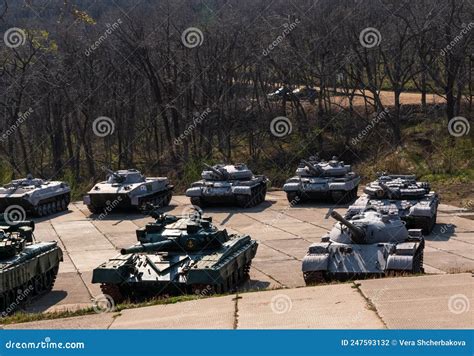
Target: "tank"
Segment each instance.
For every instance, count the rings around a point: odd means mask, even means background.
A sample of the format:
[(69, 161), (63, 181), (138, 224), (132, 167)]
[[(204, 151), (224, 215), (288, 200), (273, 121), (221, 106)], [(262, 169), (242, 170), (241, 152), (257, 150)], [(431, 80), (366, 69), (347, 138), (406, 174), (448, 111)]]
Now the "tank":
[(369, 209), (347, 220), (336, 212), (332, 210), (331, 215), (337, 221), (331, 231), (321, 238), (321, 242), (312, 244), (303, 260), (302, 267), (303, 274), (306, 284), (313, 284), (331, 280), (346, 280), (356, 278), (364, 278), (370, 276), (380, 276), (423, 273), (423, 261), (424, 239), (420, 229), (407, 230), (404, 222), (395, 214), (384, 214), (378, 211)]
[(70, 201), (71, 190), (67, 183), (60, 181), (52, 181), (44, 180), (28, 175), (26, 178), (14, 180), (0, 188), (0, 212), (5, 212), (8, 208), (13, 206), (17, 207), (19, 206), (24, 209), (26, 214), (40, 217), (66, 210)]
[(307, 160), (302, 159), (296, 171), (296, 176), (287, 180), (282, 189), (287, 193), (287, 200), (292, 204), (296, 204), (303, 201), (314, 200), (330, 200), (336, 203), (348, 203), (354, 200), (357, 196), (357, 192), (360, 181), (360, 176), (351, 171), (351, 166), (345, 164), (334, 157), (328, 162), (321, 160), (316, 156), (312, 156)]
[(368, 184), (364, 189), (364, 194), (349, 207), (345, 216), (349, 218), (357, 214), (361, 211), (368, 207), (373, 207), (384, 212), (390, 212), (398, 214), (407, 224), (408, 228), (418, 228), (422, 229), (424, 235), (428, 235), (433, 229), (436, 223), (437, 217), (437, 211), (440, 200), (438, 194), (431, 190), (429, 182), (417, 182), (415, 175), (392, 175), (381, 173), (377, 180)]
[(111, 296), (116, 303), (126, 298), (134, 299), (138, 297), (192, 293), (199, 293), (204, 290), (208, 293), (224, 293), (234, 288), (248, 276), (252, 259), (256, 253), (259, 244), (248, 235), (228, 234), (226, 230), (219, 230), (212, 223), (212, 217), (203, 217), (199, 214), (192, 214), (188, 216), (165, 215), (153, 209), (151, 215), (157, 220), (137, 230), (138, 244), (121, 250), (120, 254), (93, 270), (92, 283), (100, 283), (103, 293)]
[(62, 250), (58, 247), (56, 242), (35, 242), (33, 234), (34, 228), (34, 222), (30, 221), (18, 221), (13, 224), (8, 222), (2, 213), (0, 221), (0, 312), (1, 316), (6, 316), (12, 313), (33, 297), (51, 290), (52, 289), (59, 269), (59, 265), (63, 258)]
[(212, 166), (204, 164), (205, 168), (201, 175), (202, 179), (193, 183), (190, 188), (186, 190), (186, 196), (190, 197), (191, 204), (196, 206), (203, 207), (213, 204), (225, 203), (238, 205), (240, 207), (246, 208), (255, 206), (265, 201), (268, 179), (262, 175), (254, 175), (250, 169), (244, 164), (219, 164)]
[(168, 206), (171, 200), (173, 187), (169, 182), (168, 178), (164, 177), (146, 177), (139, 171), (135, 169), (128, 169), (115, 171), (106, 170), (107, 174), (106, 180), (98, 183), (84, 196), (83, 201), (90, 211), (95, 214), (116, 209), (142, 209), (148, 204), (154, 204), (163, 207)]

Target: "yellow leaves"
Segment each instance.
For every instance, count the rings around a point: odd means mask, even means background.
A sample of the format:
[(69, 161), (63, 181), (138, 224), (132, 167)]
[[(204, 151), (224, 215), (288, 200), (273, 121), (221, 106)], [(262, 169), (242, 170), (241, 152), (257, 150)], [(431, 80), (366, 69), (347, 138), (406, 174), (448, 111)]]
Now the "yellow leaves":
[(49, 32), (45, 30), (40, 29), (36, 30), (29, 29), (27, 31), (28, 35), (31, 39), (31, 43), (33, 47), (49, 52), (57, 52), (58, 48), (57, 42), (49, 38)]
[(74, 9), (73, 11), (73, 15), (76, 19), (76, 20), (89, 25), (95, 25), (96, 23), (96, 21), (89, 15), (84, 11), (78, 10), (79, 9)]

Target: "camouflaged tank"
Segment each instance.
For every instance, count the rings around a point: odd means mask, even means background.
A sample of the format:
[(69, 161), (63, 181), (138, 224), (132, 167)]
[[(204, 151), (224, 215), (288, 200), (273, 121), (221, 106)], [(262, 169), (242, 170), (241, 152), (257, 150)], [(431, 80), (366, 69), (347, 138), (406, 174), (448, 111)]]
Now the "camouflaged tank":
[(205, 168), (201, 174), (202, 180), (192, 183), (191, 187), (186, 190), (186, 196), (190, 197), (191, 204), (201, 207), (217, 203), (227, 203), (236, 204), (241, 207), (245, 208), (255, 206), (265, 201), (268, 179), (262, 175), (253, 175), (252, 171), (244, 164), (220, 164), (212, 166), (205, 164)]
[(248, 235), (228, 234), (226, 230), (218, 230), (212, 223), (212, 218), (201, 217), (199, 213), (186, 216), (165, 215), (155, 210), (150, 213), (157, 220), (137, 230), (138, 244), (121, 250), (121, 254), (102, 264), (93, 271), (92, 283), (100, 283), (103, 293), (111, 296), (117, 303), (125, 298), (188, 293), (203, 294), (224, 293), (234, 288), (248, 276), (251, 262), (256, 253), (259, 244)]
[(95, 214), (116, 209), (131, 209), (129, 208), (143, 209), (148, 204), (154, 204), (163, 207), (168, 206), (171, 200), (173, 187), (166, 177), (146, 177), (135, 169), (113, 171), (106, 170), (108, 174), (106, 180), (98, 183), (84, 196), (83, 201), (90, 211)]
[(338, 221), (329, 233), (322, 238), (321, 242), (312, 244), (303, 260), (302, 269), (305, 281), (308, 285), (331, 280), (344, 280), (374, 276), (423, 273), (423, 260), (424, 240), (420, 229), (407, 230), (403, 221), (395, 214), (385, 214), (369, 209), (347, 220), (334, 211), (330, 215)]
[(20, 221), (10, 222), (2, 213), (0, 221), (0, 316), (3, 317), (9, 315), (20, 307), (33, 297), (48, 291), (52, 290), (59, 268), (59, 264), (63, 259), (62, 250), (58, 247), (56, 242), (34, 242), (33, 236), (34, 224), (32, 221)]
[(296, 176), (287, 180), (282, 189), (287, 193), (287, 200), (292, 204), (296, 204), (303, 201), (308, 200), (330, 199), (336, 203), (347, 203), (353, 200), (357, 197), (357, 192), (360, 181), (360, 177), (355, 173), (351, 171), (351, 166), (346, 164), (334, 157), (328, 162), (321, 160), (316, 156), (312, 156), (307, 160), (302, 160), (296, 171)]
[(24, 209), (27, 214), (38, 216), (44, 216), (58, 212), (67, 210), (68, 205), (70, 201), (71, 190), (67, 183), (59, 181), (51, 181), (34, 178), (29, 174), (26, 178), (14, 180), (0, 188), (0, 212), (4, 212), (10, 207), (15, 207), (19, 206)]
[(429, 183), (425, 182), (417, 182), (415, 175), (389, 175), (382, 172), (377, 180), (368, 184), (364, 189), (364, 194), (350, 206), (345, 216), (349, 218), (357, 214), (361, 211), (368, 207), (373, 207), (381, 211), (388, 213), (396, 213), (406, 222), (408, 227), (422, 229), (424, 235), (428, 235), (433, 229), (436, 223), (437, 215), (437, 209), (440, 201), (438, 195), (433, 191), (431, 191)]

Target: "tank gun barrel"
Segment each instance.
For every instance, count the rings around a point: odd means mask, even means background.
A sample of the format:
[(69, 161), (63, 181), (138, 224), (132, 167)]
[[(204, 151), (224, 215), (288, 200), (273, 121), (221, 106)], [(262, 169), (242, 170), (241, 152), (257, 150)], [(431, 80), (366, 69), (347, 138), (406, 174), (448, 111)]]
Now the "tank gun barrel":
[(204, 164), (205, 167), (213, 172), (219, 176), (223, 178), (225, 178), (225, 174), (217, 169), (205, 163)]
[(384, 183), (383, 182), (379, 182), (379, 185), (386, 194), (388, 195), (389, 199), (397, 199), (397, 198), (399, 191), (398, 189), (393, 189), (388, 186)]
[(312, 173), (320, 175), (319, 174), (321, 173), (321, 169), (318, 167), (309, 162), (309, 161), (302, 159), (301, 162), (305, 164)]
[(351, 239), (356, 243), (362, 243), (364, 240), (366, 235), (364, 230), (361, 228), (356, 226), (343, 217), (338, 213), (336, 211), (332, 211), (331, 213), (331, 217), (332, 217), (350, 230), (352, 234), (352, 238)]
[(120, 253), (123, 255), (146, 252), (155, 252), (164, 251), (168, 248), (176, 244), (173, 240), (164, 240), (166, 241), (161, 241), (153, 243), (143, 243), (143, 244), (121, 249)]

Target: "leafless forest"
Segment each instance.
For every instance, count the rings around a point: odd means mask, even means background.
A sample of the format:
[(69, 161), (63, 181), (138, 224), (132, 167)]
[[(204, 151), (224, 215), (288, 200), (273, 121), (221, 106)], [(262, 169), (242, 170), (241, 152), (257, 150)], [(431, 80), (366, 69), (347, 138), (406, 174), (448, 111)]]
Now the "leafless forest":
[[(339, 0), (254, 0), (232, 1), (221, 0), (55, 1), (6, 1), (0, 7), (0, 29), (4, 36), (0, 49), (0, 103), (1, 107), (0, 166), (4, 180), (30, 173), (47, 178), (62, 178), (81, 185), (105, 175), (101, 167), (141, 169), (148, 174), (168, 175), (182, 181), (193, 178), (202, 161), (242, 161), (270, 176), (293, 171), (295, 162), (316, 151), (323, 156), (337, 155), (350, 163), (363, 162), (404, 147), (415, 132), (422, 145), (421, 156), (429, 157), (427, 173), (456, 173), (453, 167), (443, 170), (431, 162), (443, 162), (443, 166), (454, 164), (472, 175), (472, 131), (468, 125), (472, 114), (474, 2), (467, 0), (427, 1)], [(313, 101), (287, 94), (273, 100), (268, 94), (283, 86), (292, 89), (301, 86), (315, 88), (317, 93)], [(271, 127), (276, 117), (286, 118), (282, 127)], [(461, 127), (449, 127), (451, 119), (462, 117)], [(462, 130), (461, 134), (450, 135), (447, 129)], [(455, 149), (461, 157), (448, 155), (449, 149)]]

